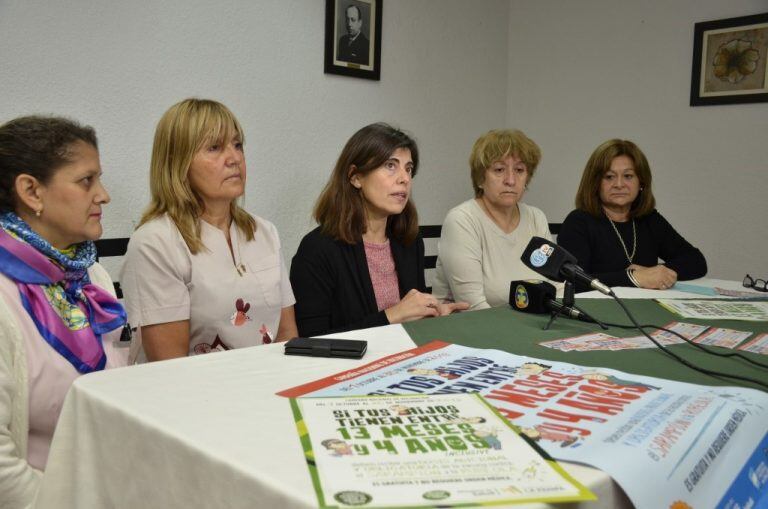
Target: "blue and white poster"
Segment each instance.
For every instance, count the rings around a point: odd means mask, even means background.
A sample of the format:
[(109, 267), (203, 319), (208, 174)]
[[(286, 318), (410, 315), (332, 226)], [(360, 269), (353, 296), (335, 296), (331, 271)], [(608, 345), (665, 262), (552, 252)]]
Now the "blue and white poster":
[(520, 356), (501, 351), (475, 349), (436, 341), (418, 348), (383, 358), (361, 367), (278, 393), (287, 397), (319, 397), (361, 395), (441, 394), (478, 392), (502, 414), (556, 459), (587, 464), (603, 470), (620, 484), (637, 508), (713, 508), (768, 508), (768, 394), (752, 389), (732, 387), (710, 387), (630, 374), (604, 368), (593, 368)]

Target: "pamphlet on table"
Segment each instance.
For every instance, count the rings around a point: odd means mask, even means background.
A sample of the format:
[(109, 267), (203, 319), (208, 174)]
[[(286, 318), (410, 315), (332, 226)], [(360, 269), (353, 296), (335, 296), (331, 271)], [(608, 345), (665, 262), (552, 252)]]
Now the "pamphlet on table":
[(406, 395), (479, 393), (505, 417), (554, 458), (591, 465), (614, 477), (637, 507), (669, 508), (676, 507), (759, 507), (768, 501), (768, 394), (749, 388), (703, 386), (631, 374), (599, 367), (588, 367), (520, 356), (497, 350), (477, 349), (435, 341), (420, 347), (383, 358), (363, 366), (278, 393), (287, 397), (327, 397), (361, 395)]
[(768, 333), (764, 333), (757, 336), (752, 340), (738, 347), (739, 350), (742, 350), (760, 354), (768, 355)]
[(768, 321), (768, 302), (762, 301), (742, 301), (730, 300), (726, 301), (708, 300), (687, 300), (665, 299), (655, 299), (659, 304), (682, 317), (709, 320), (734, 320), (757, 321)]
[[(675, 332), (685, 338), (696, 343), (711, 346), (717, 346), (734, 349), (754, 333), (747, 331), (741, 331), (723, 328), (717, 328), (704, 325), (681, 322), (673, 322), (664, 326), (665, 330), (656, 330), (648, 334), (660, 344), (664, 346), (686, 342), (671, 331)], [(632, 349), (641, 349), (656, 348), (655, 344), (645, 336), (617, 337), (602, 333), (591, 333), (573, 337), (541, 342), (539, 345), (556, 350), (582, 352), (605, 350), (614, 351)], [(760, 345), (756, 345), (752, 347), (760, 349)]]
[(681, 282), (677, 281), (670, 290), (675, 290), (681, 292), (690, 293), (713, 297), (728, 297), (744, 299), (755, 299), (762, 300), (766, 299), (766, 295), (755, 291), (746, 291), (729, 289), (715, 286), (714, 287)]
[(754, 291), (744, 291), (734, 290), (717, 287), (714, 288), (718, 295), (725, 297), (730, 297), (742, 299), (748, 299), (765, 300), (767, 296), (763, 293), (759, 293)]
[(377, 396), (291, 399), (291, 404), (320, 507), (358, 506), (371, 507), (445, 507), (532, 502), (549, 503), (597, 499), (594, 495), (572, 478), (553, 460), (545, 457), (518, 434), (517, 430), (478, 394), (450, 394), (446, 395)]

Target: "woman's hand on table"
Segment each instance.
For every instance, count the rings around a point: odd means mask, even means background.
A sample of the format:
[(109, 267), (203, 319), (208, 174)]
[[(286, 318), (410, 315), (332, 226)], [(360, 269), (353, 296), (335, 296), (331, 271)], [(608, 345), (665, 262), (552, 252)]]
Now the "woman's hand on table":
[(667, 289), (672, 287), (677, 280), (677, 273), (663, 265), (658, 265), (651, 267), (646, 267), (633, 264), (628, 267), (634, 271), (634, 276), (641, 288), (652, 289)]
[(444, 316), (449, 315), (453, 313), (467, 310), (470, 307), (468, 303), (464, 302), (444, 302), (442, 303), (438, 303), (438, 309), (440, 316)]
[(430, 294), (420, 292), (415, 289), (411, 289), (403, 298), (399, 303), (385, 310), (385, 312), (390, 323), (402, 323), (417, 320), (426, 317), (441, 315), (439, 309), (440, 304), (437, 299)]

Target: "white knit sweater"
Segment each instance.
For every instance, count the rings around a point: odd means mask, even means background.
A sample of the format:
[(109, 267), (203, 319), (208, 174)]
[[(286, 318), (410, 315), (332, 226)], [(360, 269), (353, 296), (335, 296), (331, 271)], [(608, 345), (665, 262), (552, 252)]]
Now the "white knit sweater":
[[(4, 298), (0, 297), (0, 506), (4, 509), (24, 509), (31, 507), (43, 473), (31, 467), (27, 462), (27, 449), (29, 426), (28, 420), (29, 416), (28, 376), (25, 340), (22, 336), (18, 325), (17, 318)], [(114, 295), (113, 283), (105, 270), (100, 264), (95, 264), (88, 270), (91, 281)], [(15, 282), (0, 274), (0, 284), (15, 286)]]

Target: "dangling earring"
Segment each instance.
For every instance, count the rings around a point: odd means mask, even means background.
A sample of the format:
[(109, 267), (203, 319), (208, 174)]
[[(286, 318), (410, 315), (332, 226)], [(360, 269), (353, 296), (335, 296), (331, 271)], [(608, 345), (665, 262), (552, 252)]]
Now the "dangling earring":
[(35, 211), (35, 216), (39, 218), (40, 217), (41, 217), (42, 212), (42, 208), (40, 209)]

